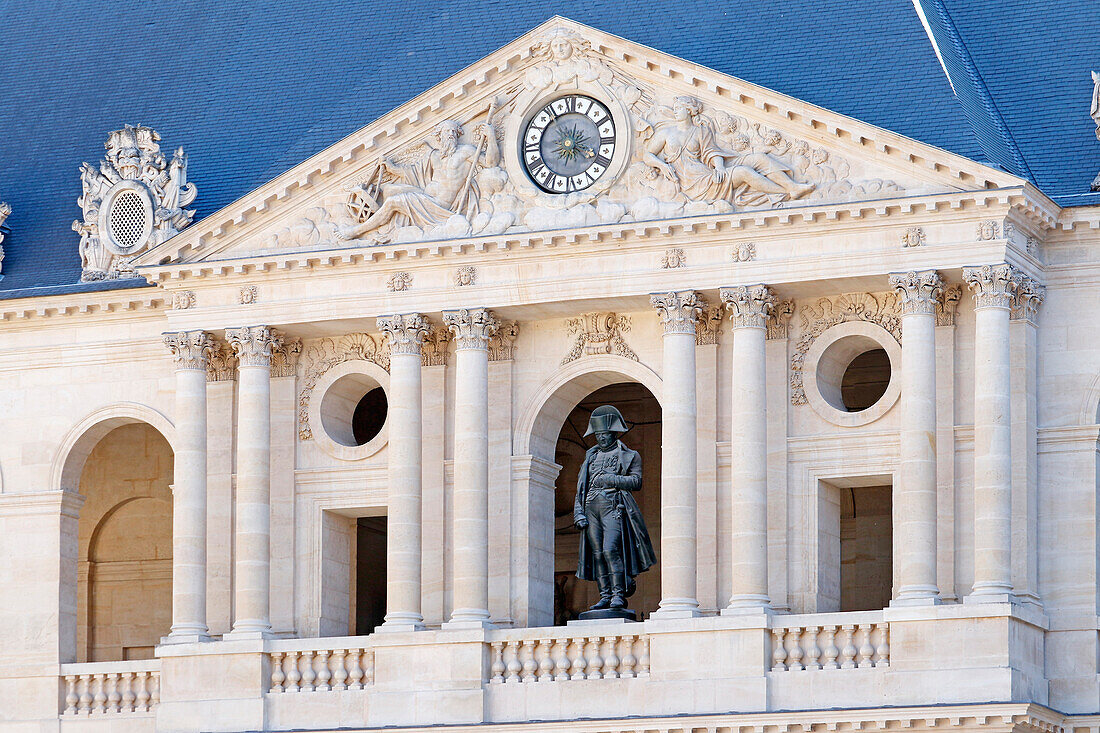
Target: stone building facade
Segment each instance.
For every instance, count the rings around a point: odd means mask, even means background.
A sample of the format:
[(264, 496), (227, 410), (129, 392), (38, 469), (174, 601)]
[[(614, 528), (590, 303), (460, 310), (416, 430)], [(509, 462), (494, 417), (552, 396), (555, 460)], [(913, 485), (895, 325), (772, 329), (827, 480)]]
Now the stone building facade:
[[(1100, 363), (1095, 277), (1100, 207), (1060, 207), (1028, 180), (558, 17), (229, 206), (192, 224), (185, 155), (163, 156), (152, 129), (127, 127), (111, 135), (103, 163), (82, 172), (84, 219), (76, 223), (85, 278), (152, 285), (0, 300), (0, 731), (450, 730), (557, 731), (1091, 730), (1100, 725), (1098, 470)], [(575, 622), (592, 591), (572, 578), (577, 538), (569, 517), (588, 410), (606, 402), (621, 405), (646, 473), (639, 497), (660, 561), (638, 581), (639, 623)]]

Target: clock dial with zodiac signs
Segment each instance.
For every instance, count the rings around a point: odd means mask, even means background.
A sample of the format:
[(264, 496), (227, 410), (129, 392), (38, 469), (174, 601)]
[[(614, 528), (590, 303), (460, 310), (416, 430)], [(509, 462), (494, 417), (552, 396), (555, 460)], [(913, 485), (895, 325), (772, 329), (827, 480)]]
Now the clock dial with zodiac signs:
[(616, 128), (611, 112), (603, 103), (586, 95), (570, 94), (554, 99), (533, 114), (524, 127), (521, 156), (528, 175), (539, 188), (548, 193), (569, 193), (583, 190), (591, 186), (607, 171), (615, 154), (616, 142)]

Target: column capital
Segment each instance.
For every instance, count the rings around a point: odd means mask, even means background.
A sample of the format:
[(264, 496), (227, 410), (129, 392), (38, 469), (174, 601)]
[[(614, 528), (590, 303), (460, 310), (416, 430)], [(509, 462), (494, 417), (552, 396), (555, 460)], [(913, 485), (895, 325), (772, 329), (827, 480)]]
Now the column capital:
[(730, 316), (734, 329), (748, 327), (766, 329), (768, 318), (776, 302), (775, 294), (769, 286), (764, 284), (756, 284), (724, 288), (720, 288), (720, 298), (730, 312)]
[(701, 317), (706, 304), (705, 300), (694, 290), (685, 290), (651, 295), (650, 301), (658, 313), (663, 325), (665, 333), (696, 334), (696, 321)]
[(944, 287), (944, 282), (936, 270), (902, 272), (889, 274), (889, 284), (897, 292), (901, 299), (901, 307), (902, 315), (919, 314), (934, 315), (936, 311), (936, 306)]
[(1011, 306), (1011, 320), (1022, 320), (1035, 324), (1039, 308), (1045, 300), (1045, 286), (1030, 276), (1021, 275)]
[(283, 336), (274, 329), (267, 326), (253, 326), (225, 330), (226, 338), (239, 360), (239, 367), (247, 367), (251, 366), (270, 367), (274, 350), (281, 347), (283, 343)]
[(396, 314), (377, 318), (377, 326), (386, 336), (389, 341), (391, 354), (399, 354), (420, 355), (423, 343), (431, 329), (430, 324), (420, 313)]
[(164, 333), (164, 342), (166, 347), (170, 349), (174, 357), (176, 369), (205, 370), (214, 348), (214, 340), (207, 332), (199, 330)]
[(443, 312), (443, 318), (444, 322), (454, 336), (457, 349), (488, 350), (489, 338), (496, 333), (500, 325), (499, 320), (486, 308), (473, 308)]
[(989, 308), (1010, 308), (1015, 292), (1019, 285), (1020, 271), (1011, 265), (1003, 263), (963, 268), (963, 278), (973, 293), (976, 309)]

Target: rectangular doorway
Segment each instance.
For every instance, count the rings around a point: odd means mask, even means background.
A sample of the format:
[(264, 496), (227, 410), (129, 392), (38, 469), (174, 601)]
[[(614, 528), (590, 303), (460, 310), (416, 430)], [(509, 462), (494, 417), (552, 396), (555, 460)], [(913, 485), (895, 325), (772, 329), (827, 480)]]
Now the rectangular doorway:
[(893, 573), (892, 477), (887, 475), (821, 480), (818, 507), (818, 587), (816, 610), (820, 612), (876, 610), (888, 607), (892, 596)]
[(372, 633), (375, 628), (383, 623), (386, 611), (387, 563), (387, 517), (361, 517), (356, 520), (354, 607), (355, 635), (365, 635)]

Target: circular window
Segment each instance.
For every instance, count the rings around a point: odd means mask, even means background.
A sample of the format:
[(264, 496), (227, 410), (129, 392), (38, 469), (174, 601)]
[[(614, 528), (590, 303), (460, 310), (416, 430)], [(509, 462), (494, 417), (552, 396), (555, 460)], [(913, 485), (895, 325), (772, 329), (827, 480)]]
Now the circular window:
[(860, 321), (837, 324), (816, 339), (807, 353), (802, 371), (807, 401), (821, 417), (835, 424), (854, 427), (870, 423), (883, 415), (894, 405), (900, 393), (900, 380), (894, 377), (900, 367), (901, 347), (890, 333), (876, 324)]
[(388, 373), (374, 362), (354, 360), (335, 365), (322, 375), (313, 388), (308, 410), (313, 439), (326, 453), (343, 460), (358, 460), (374, 454), (386, 444), (387, 434), (388, 400), (386, 393)]

